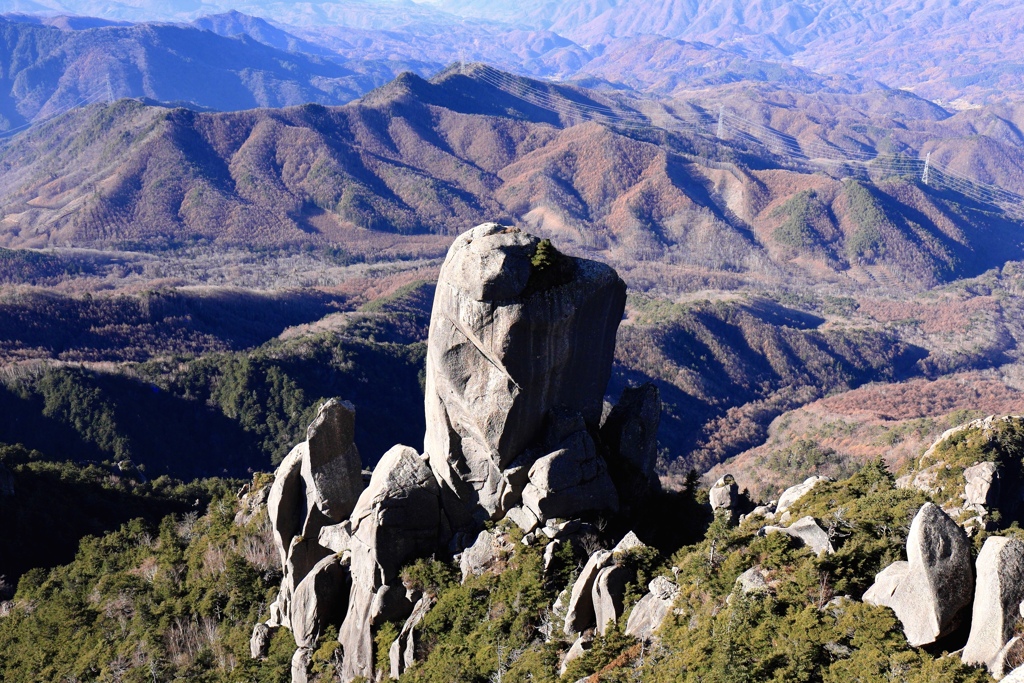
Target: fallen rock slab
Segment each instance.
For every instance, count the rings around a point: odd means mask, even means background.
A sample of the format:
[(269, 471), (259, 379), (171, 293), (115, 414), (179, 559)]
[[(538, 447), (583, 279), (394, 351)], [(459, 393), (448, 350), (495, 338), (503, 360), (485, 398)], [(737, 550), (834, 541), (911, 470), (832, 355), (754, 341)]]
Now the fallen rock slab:
[(625, 633), (642, 641), (650, 640), (661, 625), (671, 610), (680, 589), (676, 584), (666, 577), (660, 576), (652, 580), (648, 587), (648, 593), (643, 596), (634, 607), (627, 622)]
[(389, 652), (390, 672), (391, 678), (397, 679), (415, 663), (417, 642), (415, 630), (436, 602), (436, 598), (429, 595), (423, 595), (416, 603), (411, 614), (403, 626), (398, 636), (392, 645)]
[(330, 555), (316, 564), (297, 586), (292, 598), (290, 620), (292, 633), (297, 646), (313, 648), (328, 624), (340, 624), (345, 614), (349, 589), (349, 576), (347, 568), (337, 555)]
[(813, 517), (807, 516), (799, 520), (788, 527), (768, 526), (762, 528), (760, 532), (764, 534), (777, 533), (782, 533), (795, 538), (818, 555), (823, 553), (834, 554), (834, 549), (826, 531), (819, 526)]
[(788, 509), (819, 484), (830, 481), (829, 477), (819, 476), (812, 476), (800, 484), (796, 485), (785, 490), (780, 496), (776, 505), (775, 515), (780, 518)]
[(592, 599), (597, 632), (602, 636), (606, 634), (608, 628), (614, 625), (622, 614), (626, 585), (633, 576), (632, 572), (623, 567), (614, 565), (605, 568), (600, 571), (595, 579), (592, 591)]
[(564, 631), (566, 635), (577, 634), (594, 625), (595, 621), (593, 598), (593, 589), (594, 583), (600, 571), (613, 562), (613, 553), (606, 550), (599, 550), (592, 555), (584, 566), (573, 585), (568, 602), (564, 625)]

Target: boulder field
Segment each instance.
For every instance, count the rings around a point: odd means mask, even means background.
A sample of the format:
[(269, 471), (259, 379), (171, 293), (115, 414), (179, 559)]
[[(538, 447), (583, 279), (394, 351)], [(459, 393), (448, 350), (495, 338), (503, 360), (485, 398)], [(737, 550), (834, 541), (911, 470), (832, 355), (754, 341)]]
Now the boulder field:
[[(464, 579), (501, 568), (514, 547), (509, 529), (526, 545), (545, 538), (544, 570), (547, 574), (560, 544), (572, 539), (579, 548), (594, 534), (596, 517), (630, 509), (658, 490), (656, 434), (662, 405), (655, 385), (626, 388), (616, 406), (605, 404), (617, 330), (625, 307), (625, 284), (610, 266), (560, 254), (550, 243), (511, 227), (488, 222), (456, 238), (441, 269), (432, 311), (426, 361), (424, 453), (400, 444), (385, 452), (366, 481), (354, 442), (355, 406), (335, 398), (323, 403), (302, 441), (282, 460), (265, 500), (283, 572), (280, 590), (266, 620), (255, 625), (250, 643), (252, 658), (265, 658), (274, 629), (290, 629), (296, 647), (291, 666), (292, 683), (307, 682), (316, 644), (329, 627), (338, 627), (341, 681), (395, 679), (415, 663), (418, 652), (417, 629), (437, 600), (403, 584), (399, 573), (411, 560), (431, 556), (457, 559)], [(997, 678), (1005, 675), (1024, 596), (1024, 543), (995, 535), (987, 538), (975, 565), (965, 529), (940, 507), (930, 503), (917, 510), (907, 538), (907, 559), (882, 570), (862, 600), (893, 609), (911, 646), (928, 646), (971, 624), (962, 661), (987, 668)], [(573, 644), (562, 657), (561, 672), (623, 617), (626, 588), (638, 578), (631, 559), (651, 550), (631, 531), (612, 550), (594, 549), (550, 609)], [(725, 475), (709, 490), (709, 511), (729, 524), (757, 522), (760, 534), (784, 534), (822, 556), (833, 553), (834, 528), (807, 515), (794, 520), (802, 498), (829, 479), (815, 476), (783, 492), (776, 503), (747, 508), (733, 477)], [(625, 633), (644, 641), (655, 640), (682, 589), (670, 576), (656, 576), (625, 621)], [(992, 462), (969, 467), (963, 507), (983, 526), (989, 508), (1007, 495)], [(737, 579), (737, 590), (748, 595), (773, 591), (763, 571), (755, 565)], [(376, 631), (385, 623), (403, 624), (387, 653), (374, 652)]]

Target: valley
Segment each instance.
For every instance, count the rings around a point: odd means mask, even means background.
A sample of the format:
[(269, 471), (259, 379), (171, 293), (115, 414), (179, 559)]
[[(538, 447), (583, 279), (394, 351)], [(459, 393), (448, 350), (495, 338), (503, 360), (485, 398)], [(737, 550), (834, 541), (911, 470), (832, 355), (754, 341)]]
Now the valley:
[[(327, 0), (311, 2), (0, 0), (0, 653), (0, 679), (26, 683), (407, 681), (714, 681), (982, 683), (1024, 664), (1014, 597), (996, 610), (991, 564), (1020, 575), (1024, 433), (1019, 417), (1024, 411), (1024, 92), (1021, 11), (992, 0), (603, 1)], [(935, 624), (905, 611), (906, 591)], [(1000, 612), (1000, 633), (985, 628), (984, 610)]]

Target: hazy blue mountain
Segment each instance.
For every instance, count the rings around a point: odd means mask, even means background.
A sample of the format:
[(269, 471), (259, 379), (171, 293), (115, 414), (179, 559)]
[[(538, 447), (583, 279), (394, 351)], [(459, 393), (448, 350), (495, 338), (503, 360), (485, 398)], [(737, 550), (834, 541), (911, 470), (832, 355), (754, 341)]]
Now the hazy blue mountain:
[(194, 27), (212, 32), (225, 37), (235, 37), (246, 35), (268, 46), (287, 51), (321, 55), (330, 55), (335, 53), (325, 47), (299, 38), (275, 26), (263, 19), (232, 10), (226, 13), (204, 16), (190, 23)]
[[(326, 0), (301, 4), (276, 0), (229, 0), (158, 3), (152, 0), (109, 3), (89, 0), (0, 0), (0, 11), (94, 16), (106, 20), (192, 22), (226, 36), (243, 33), (274, 48), (320, 54), (325, 50), (348, 59), (398, 59), (444, 65), (461, 58), (486, 62), (527, 75), (570, 77), (617, 40), (660, 38), (708, 44), (745, 58), (801, 66), (826, 74), (849, 74), (912, 90), (926, 98), (966, 105), (1012, 99), (1024, 90), (1024, 14), (1014, 5), (992, 0), (703, 0), (577, 0), (569, 2), (497, 0)], [(638, 57), (628, 68), (641, 83), (652, 79), (641, 72), (662, 69)], [(70, 28), (82, 28), (80, 21), (65, 20)], [(260, 20), (245, 18), (240, 13), (264, 18)]]
[[(395, 74), (411, 66), (405, 63), (366, 62), (283, 51), (244, 34), (230, 38), (195, 27), (149, 24), (67, 30), (48, 25), (0, 18), (0, 65), (5, 66), (0, 81), (0, 131), (15, 129), (85, 103), (131, 97), (192, 105), (206, 109), (228, 110), (296, 105), (301, 103), (342, 104), (393, 78)], [(270, 27), (252, 26), (269, 40), (285, 40)], [(209, 21), (225, 30), (228, 22)]]

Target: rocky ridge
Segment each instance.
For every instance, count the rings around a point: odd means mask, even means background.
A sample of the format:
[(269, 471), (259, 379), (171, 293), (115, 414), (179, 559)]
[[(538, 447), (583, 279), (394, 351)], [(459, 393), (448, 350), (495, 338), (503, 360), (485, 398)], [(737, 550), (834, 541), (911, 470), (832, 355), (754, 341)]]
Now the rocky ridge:
[[(611, 267), (560, 255), (550, 243), (501, 224), (483, 224), (456, 239), (444, 263), (434, 305), (427, 356), (425, 453), (397, 444), (382, 457), (364, 489), (353, 442), (354, 408), (336, 399), (323, 404), (306, 437), (279, 467), (266, 502), (285, 577), (268, 619), (254, 627), (251, 654), (262, 658), (274, 628), (290, 628), (296, 647), (291, 666), (292, 682), (309, 681), (314, 647), (329, 625), (339, 627), (340, 680), (397, 678), (414, 666), (422, 652), (416, 634), (439, 598), (403, 578), (402, 568), (416, 558), (449, 557), (460, 567), (462, 583), (484, 573), (500, 573), (520, 544), (543, 546), (543, 573), (556, 572), (561, 544), (586, 549), (608, 515), (629, 521), (628, 511), (656, 492), (654, 435), (659, 415), (657, 391), (646, 386), (625, 392), (617, 407), (603, 407), (616, 329), (623, 310), (624, 286)], [(862, 602), (891, 608), (911, 646), (926, 648), (970, 627), (963, 660), (1001, 676), (1009, 667), (1024, 556), (1019, 540), (989, 536), (975, 567), (963, 515), (983, 515), (975, 508), (949, 510), (930, 502), (917, 509), (906, 542), (907, 559), (884, 568), (864, 595)], [(627, 601), (627, 589), (640, 581), (637, 558), (652, 550), (631, 530), (612, 549), (593, 547), (552, 606), (546, 639), (573, 644), (559, 659), (564, 674), (616, 628), (643, 642), (655, 642), (686, 586), (665, 573), (643, 580), (643, 596)], [(768, 504), (754, 507), (727, 474), (708, 492), (708, 511), (726, 527), (745, 524), (757, 537), (782, 536), (822, 558), (834, 554), (844, 538), (843, 513), (808, 515), (804, 502), (835, 482), (814, 475)], [(996, 505), (1015, 498), (1004, 463), (978, 461), (965, 468), (962, 499), (969, 505)], [(775, 570), (756, 565), (741, 573), (729, 598), (771, 596), (776, 590)], [(387, 623), (400, 625), (387, 653), (376, 651), (378, 630)], [(971, 427), (978, 431), (1017, 423), (990, 420)], [(949, 453), (949, 445), (935, 444), (928, 457)]]
[[(551, 540), (550, 547), (586, 529), (581, 516), (611, 510), (657, 487), (655, 434), (661, 407), (656, 388), (630, 390), (603, 423), (604, 392), (610, 376), (615, 334), (625, 306), (625, 286), (614, 270), (603, 264), (562, 255), (550, 243), (513, 228), (493, 223), (476, 227), (455, 240), (441, 270), (432, 314), (427, 356), (425, 453), (397, 444), (381, 458), (364, 490), (353, 440), (354, 407), (337, 400), (326, 402), (309, 428), (306, 441), (295, 447), (277, 470), (267, 505), (284, 571), (281, 590), (267, 621), (254, 627), (252, 656), (263, 657), (271, 628), (289, 627), (297, 647), (292, 663), (292, 681), (306, 681), (314, 644), (328, 622), (339, 626), (343, 681), (375, 677), (374, 633), (385, 622), (405, 623), (389, 654), (395, 678), (415, 661), (415, 626), (429, 610), (434, 598), (403, 586), (398, 573), (405, 562), (439, 552), (460, 553), (464, 577), (487, 570), (507, 548), (508, 539), (480, 529), (484, 522), (505, 520), (521, 529), (526, 544), (541, 534)], [(599, 631), (620, 616), (627, 571), (616, 564), (615, 555), (643, 545), (632, 533), (592, 571), (594, 580), (573, 604), (582, 631), (596, 623)], [(609, 469), (626, 474), (619, 491)], [(658, 596), (670, 594), (659, 583)]]

